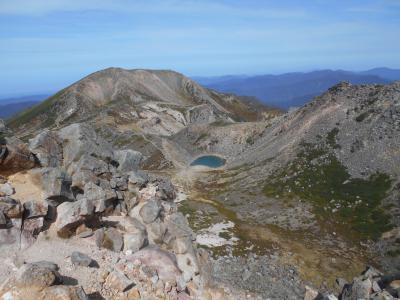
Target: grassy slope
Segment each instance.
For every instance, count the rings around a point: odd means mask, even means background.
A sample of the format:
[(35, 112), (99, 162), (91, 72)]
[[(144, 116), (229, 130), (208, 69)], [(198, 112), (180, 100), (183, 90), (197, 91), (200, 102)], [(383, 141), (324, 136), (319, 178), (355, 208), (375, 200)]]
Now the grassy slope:
[(391, 180), (388, 175), (381, 173), (372, 174), (368, 179), (351, 178), (345, 167), (339, 162), (331, 150), (338, 147), (335, 140), (336, 129), (327, 135), (325, 144), (322, 140), (318, 145), (310, 144), (302, 144), (303, 148), (295, 160), (270, 178), (264, 188), (264, 192), (268, 197), (283, 198), (299, 198), (313, 204), (315, 212), (319, 217), (321, 221), (342, 226), (346, 235), (363, 239), (376, 239), (384, 232), (392, 228), (389, 217), (383, 210), (381, 205), (391, 187)]

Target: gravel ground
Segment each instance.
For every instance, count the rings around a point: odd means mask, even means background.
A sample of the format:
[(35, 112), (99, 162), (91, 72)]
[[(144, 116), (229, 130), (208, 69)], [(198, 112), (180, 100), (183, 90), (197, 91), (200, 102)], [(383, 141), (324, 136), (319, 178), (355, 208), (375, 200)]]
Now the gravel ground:
[(213, 276), (216, 282), (220, 282), (229, 287), (233, 294), (237, 291), (238, 294), (241, 290), (246, 291), (247, 298), (268, 300), (266, 299), (303, 299), (305, 291), (303, 283), (299, 278), (295, 269), (291, 267), (282, 266), (278, 264), (277, 257), (273, 256), (261, 256), (251, 255), (247, 258), (241, 257), (222, 256), (213, 261)]

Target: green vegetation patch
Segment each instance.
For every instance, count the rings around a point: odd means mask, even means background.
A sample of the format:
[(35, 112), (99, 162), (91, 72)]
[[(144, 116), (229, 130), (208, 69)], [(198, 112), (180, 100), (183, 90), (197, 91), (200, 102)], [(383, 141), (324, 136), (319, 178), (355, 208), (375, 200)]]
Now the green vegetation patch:
[(341, 148), (339, 144), (337, 144), (337, 140), (336, 139), (339, 132), (339, 128), (336, 127), (330, 131), (327, 135), (326, 141), (328, 145), (335, 149), (339, 149)]
[(334, 154), (330, 153), (325, 147), (311, 144), (303, 144), (303, 149), (295, 160), (278, 173), (272, 176), (264, 188), (265, 195), (269, 197), (294, 199), (298, 198), (308, 201), (313, 204), (316, 215), (324, 222), (343, 226), (345, 234), (349, 227), (354, 234), (362, 239), (376, 239), (384, 232), (392, 228), (389, 217), (382, 208), (381, 204), (391, 186), (391, 181), (388, 175), (380, 173), (373, 174), (368, 179), (351, 178), (347, 170), (337, 159)]

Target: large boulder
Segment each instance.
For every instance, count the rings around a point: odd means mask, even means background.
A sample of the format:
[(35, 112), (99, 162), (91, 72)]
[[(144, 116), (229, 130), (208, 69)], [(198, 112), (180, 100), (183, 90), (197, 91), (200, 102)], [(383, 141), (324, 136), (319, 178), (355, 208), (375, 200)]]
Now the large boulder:
[(0, 295), (1, 299), (35, 299), (32, 297), (26, 292), (30, 290), (32, 296), (41, 291), (45, 288), (60, 282), (60, 276), (57, 271), (43, 266), (39, 264), (25, 264), (17, 271), (15, 275), (9, 278), (0, 288)]
[(35, 169), (31, 171), (33, 179), (42, 187), (44, 199), (48, 200), (57, 204), (61, 203), (65, 201), (70, 201), (74, 199), (71, 189), (71, 178), (63, 169), (59, 168), (42, 168), (38, 169)]
[(94, 215), (94, 209), (93, 204), (89, 201), (83, 199), (75, 202), (65, 202), (61, 204), (57, 207), (57, 219), (55, 223), (55, 227), (59, 236), (63, 237), (67, 237), (75, 233), (76, 228), (81, 225), (90, 217)]
[(129, 171), (137, 170), (139, 166), (143, 159), (143, 156), (141, 152), (136, 151), (129, 149), (125, 150), (119, 150), (114, 152), (115, 158), (119, 165), (118, 168), (121, 172), (131, 172)]
[(104, 189), (101, 187), (97, 185), (92, 182), (88, 182), (84, 187), (84, 192), (83, 197), (89, 201), (92, 202), (95, 208), (95, 211), (100, 213), (105, 211), (108, 207), (112, 206), (114, 202), (117, 198), (115, 191), (110, 188), (105, 187), (107, 188)]
[(35, 137), (29, 140), (29, 148), (32, 153), (34, 153), (43, 167), (58, 167), (62, 165), (63, 154), (62, 151), (62, 142), (56, 132), (50, 131), (46, 129)]
[(27, 145), (18, 139), (14, 137), (2, 139), (0, 141), (0, 175), (10, 175), (16, 173), (20, 171), (27, 170), (38, 166), (38, 162), (34, 155), (30, 152)]
[(62, 283), (62, 278), (58, 272), (58, 266), (50, 262), (41, 261), (41, 262), (25, 264), (17, 271), (15, 275), (9, 278), (0, 288), (0, 299), (25, 300), (34, 300), (38, 299), (49, 300), (57, 299), (64, 300), (88, 300), (87, 296), (81, 287), (56, 285)]
[(147, 236), (146, 227), (136, 219), (130, 217), (126, 217), (127, 219), (124, 224), (124, 228), (126, 232), (124, 235), (124, 251), (131, 250), (129, 251), (136, 252), (138, 251), (146, 245), (147, 241)]
[(63, 142), (63, 150), (64, 166), (68, 167), (71, 163), (76, 162), (85, 154), (98, 158), (111, 161), (113, 160), (113, 153), (111, 145), (98, 136), (94, 130), (90, 126), (80, 123), (82, 124), (73, 124), (63, 128), (57, 133)]
[(177, 264), (176, 258), (173, 254), (161, 249), (156, 246), (149, 246), (125, 258), (129, 261), (133, 262), (138, 259), (142, 264), (152, 268), (156, 269), (158, 274), (159, 278), (165, 282), (169, 281), (173, 281), (177, 282), (181, 276), (181, 272)]
[(140, 215), (144, 223), (147, 224), (154, 222), (159, 216), (162, 209), (162, 207), (158, 200), (150, 200), (142, 206), (139, 212)]

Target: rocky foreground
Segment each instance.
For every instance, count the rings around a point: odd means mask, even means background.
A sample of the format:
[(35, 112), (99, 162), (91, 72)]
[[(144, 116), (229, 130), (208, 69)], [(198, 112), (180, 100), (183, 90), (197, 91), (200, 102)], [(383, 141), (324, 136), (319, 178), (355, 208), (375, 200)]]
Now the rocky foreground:
[(91, 129), (79, 124), (74, 124), (56, 132), (45, 131), (30, 141), (29, 147), (21, 142), (6, 138), (2, 146), (1, 170), (7, 174), (1, 178), (0, 191), (0, 240), (2, 267), (0, 277), (3, 282), (0, 289), (0, 299), (204, 299), (220, 299), (225, 293), (209, 283), (210, 268), (206, 251), (197, 250), (193, 242), (194, 237), (184, 216), (178, 212), (174, 203), (175, 191), (168, 179), (147, 174), (136, 169), (142, 157), (140, 153), (131, 150), (114, 152), (107, 143), (98, 138)]
[[(268, 298), (283, 299), (338, 299), (334, 294), (320, 293), (300, 281), (293, 270), (282, 271), (266, 261), (264, 266), (259, 265), (260, 260), (248, 260), (246, 272), (241, 272), (237, 258), (230, 256), (212, 262), (206, 250), (197, 248), (194, 235), (190, 228), (184, 215), (178, 211), (174, 201), (176, 194), (175, 188), (168, 179), (138, 170), (143, 154), (132, 150), (115, 150), (89, 127), (83, 124), (72, 124), (58, 131), (45, 130), (30, 140), (28, 145), (10, 136), (10, 132), (3, 125), (0, 158), (1, 183), (0, 188), (0, 243), (2, 267), (0, 271), (0, 299), (224, 299), (264, 299)], [(340, 299), (394, 299), (400, 295), (400, 274), (385, 276), (370, 267), (364, 274), (350, 284), (338, 279), (341, 290)], [(229, 278), (222, 278), (227, 267), (231, 268), (231, 274), (237, 273), (243, 283), (233, 287)], [(248, 292), (247, 288), (260, 282), (269, 282), (265, 292), (259, 295)], [(252, 281), (258, 273), (266, 277)]]

